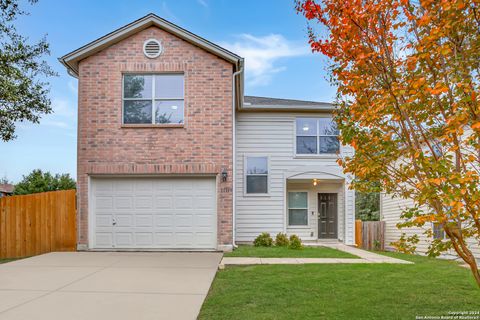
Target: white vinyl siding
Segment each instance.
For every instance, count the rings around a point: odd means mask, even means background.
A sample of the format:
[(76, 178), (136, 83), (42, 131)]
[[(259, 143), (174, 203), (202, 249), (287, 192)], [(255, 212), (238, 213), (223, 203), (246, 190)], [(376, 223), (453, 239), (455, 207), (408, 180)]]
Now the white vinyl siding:
[[(405, 233), (408, 237), (417, 234), (420, 239), (419, 243), (417, 245), (417, 253), (424, 254), (427, 252), (429, 245), (432, 240), (432, 237), (428, 237), (424, 233), (428, 228), (432, 228), (432, 224), (425, 224), (424, 227), (416, 227), (397, 229), (396, 224), (402, 221), (400, 217), (404, 209), (413, 206), (413, 202), (409, 199), (394, 198), (390, 195), (386, 194), (381, 194), (381, 219), (385, 221), (386, 225), (385, 242), (385, 247), (388, 249), (393, 250), (391, 243), (396, 241), (400, 238), (402, 233)], [(477, 240), (469, 238), (467, 243), (469, 248), (480, 263), (480, 246)], [(453, 248), (441, 255), (442, 258), (455, 259), (460, 259)], [(465, 138), (471, 135), (472, 129), (466, 128), (463, 136)]]
[[(416, 247), (417, 247), (416, 252), (420, 254), (426, 254), (429, 246), (433, 238), (423, 234), (427, 229), (432, 227), (432, 224), (427, 224), (423, 227), (414, 227), (398, 229), (396, 225), (402, 221), (400, 217), (404, 209), (413, 206), (413, 202), (409, 199), (394, 198), (386, 194), (381, 194), (381, 218), (385, 223), (386, 228), (385, 231), (385, 247), (390, 250), (394, 249), (391, 243), (400, 239), (402, 233), (405, 233), (408, 237), (417, 234), (420, 240)], [(469, 240), (469, 247), (477, 259), (480, 259), (480, 246), (473, 240)], [(443, 258), (454, 259), (458, 257), (453, 249), (441, 255)]]
[[(320, 113), (310, 114), (279, 112), (238, 112), (236, 126), (236, 175), (235, 179), (236, 197), (236, 242), (250, 242), (262, 232), (270, 232), (273, 236), (279, 232), (287, 232), (287, 191), (286, 176), (288, 171), (299, 167), (320, 166), (327, 169), (334, 168), (338, 171), (337, 156), (333, 156), (309, 158), (296, 157), (295, 148), (295, 122), (297, 117), (331, 117), (329, 113)], [(244, 193), (245, 157), (246, 156), (269, 156), (269, 195), (262, 197), (250, 197)], [(336, 185), (334, 190), (340, 190), (341, 196), (338, 200), (338, 208), (348, 208), (348, 214), (339, 218), (338, 222), (342, 229), (347, 231), (344, 238), (343, 231), (339, 232), (339, 238), (349, 244), (353, 244), (354, 208), (353, 204), (348, 203), (344, 204), (346, 193), (348, 201), (353, 201), (354, 193), (350, 190), (346, 191), (346, 186)], [(297, 232), (303, 239), (315, 239), (316, 233), (311, 237), (311, 232), (315, 232), (315, 225)], [(311, 219), (311, 207), (316, 205), (317, 200), (312, 200), (309, 194), (309, 221), (317, 219)], [(349, 146), (341, 146), (340, 150), (344, 156), (353, 152)]]

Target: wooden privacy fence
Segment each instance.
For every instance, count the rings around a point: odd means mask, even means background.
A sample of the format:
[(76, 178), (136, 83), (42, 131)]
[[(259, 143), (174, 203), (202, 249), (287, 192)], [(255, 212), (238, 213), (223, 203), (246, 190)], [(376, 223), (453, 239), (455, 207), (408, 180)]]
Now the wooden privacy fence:
[(64, 191), (58, 191), (24, 195), (4, 197), (0, 198), (0, 258), (14, 258), (30, 256), (55, 251), (76, 251), (76, 190), (66, 190)]
[(357, 246), (364, 249), (371, 250), (384, 250), (384, 243), (385, 225), (385, 221), (367, 221), (355, 220), (355, 241)]

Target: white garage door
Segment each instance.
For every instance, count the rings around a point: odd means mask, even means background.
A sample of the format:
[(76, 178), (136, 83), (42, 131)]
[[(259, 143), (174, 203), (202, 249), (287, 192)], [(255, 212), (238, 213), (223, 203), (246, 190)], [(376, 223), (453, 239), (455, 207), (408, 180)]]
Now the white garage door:
[(91, 224), (90, 241), (94, 248), (139, 249), (216, 249), (216, 193), (215, 178), (91, 178), (91, 203), (93, 224)]

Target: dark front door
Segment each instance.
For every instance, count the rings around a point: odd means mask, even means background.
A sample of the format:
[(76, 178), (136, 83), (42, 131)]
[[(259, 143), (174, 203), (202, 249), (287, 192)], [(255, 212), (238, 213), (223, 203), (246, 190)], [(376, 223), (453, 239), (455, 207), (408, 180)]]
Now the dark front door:
[(318, 200), (318, 238), (321, 239), (337, 239), (337, 194), (327, 193), (318, 193)]

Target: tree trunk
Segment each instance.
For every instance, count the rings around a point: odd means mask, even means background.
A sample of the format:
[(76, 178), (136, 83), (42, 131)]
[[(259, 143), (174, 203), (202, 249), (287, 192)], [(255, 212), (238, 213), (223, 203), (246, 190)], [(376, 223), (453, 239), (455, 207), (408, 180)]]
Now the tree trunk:
[[(452, 238), (452, 243), (454, 246), (454, 248), (457, 253), (469, 266), (476, 282), (479, 288), (480, 288), (480, 271), (476, 262), (475, 256), (472, 253), (468, 248), (463, 238), (458, 238), (454, 240)], [(456, 241), (460, 242), (461, 249), (458, 245), (459, 244), (454, 241)]]
[(472, 263), (469, 263), (469, 266), (476, 282), (480, 289), (480, 269), (479, 271), (476, 261), (472, 254), (473, 261), (472, 259)]
[(450, 239), (453, 246), (455, 250), (458, 255), (464, 262), (468, 264), (470, 268), (476, 282), (480, 289), (480, 273), (477, 265), (475, 256), (473, 255), (471, 251), (468, 247), (463, 237), (462, 238), (462, 233), (461, 229), (458, 225), (454, 227), (443, 225), (443, 228)]

